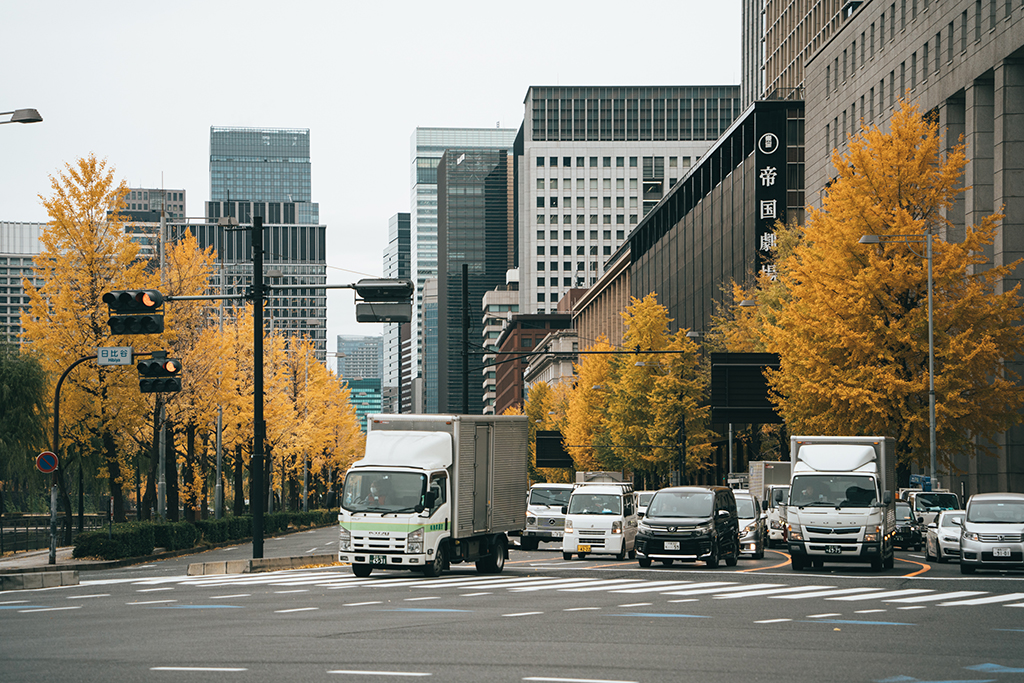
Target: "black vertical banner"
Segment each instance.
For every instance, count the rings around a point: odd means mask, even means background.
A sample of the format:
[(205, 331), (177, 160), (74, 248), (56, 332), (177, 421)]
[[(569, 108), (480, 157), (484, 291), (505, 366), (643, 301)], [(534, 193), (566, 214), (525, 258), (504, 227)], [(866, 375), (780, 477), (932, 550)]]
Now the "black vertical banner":
[(756, 181), (754, 214), (756, 227), (755, 262), (755, 276), (767, 272), (774, 280), (776, 267), (772, 261), (772, 250), (775, 244), (775, 226), (777, 221), (785, 221), (786, 194), (786, 109), (784, 103), (758, 103), (754, 118)]

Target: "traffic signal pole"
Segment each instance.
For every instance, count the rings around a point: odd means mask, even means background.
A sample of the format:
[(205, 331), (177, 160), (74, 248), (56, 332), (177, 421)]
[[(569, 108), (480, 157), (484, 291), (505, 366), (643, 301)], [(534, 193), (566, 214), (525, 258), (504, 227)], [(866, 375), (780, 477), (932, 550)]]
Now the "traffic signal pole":
[(254, 439), (250, 479), (250, 508), (253, 519), (252, 526), (253, 559), (263, 558), (263, 479), (264, 441), (266, 428), (264, 418), (263, 391), (263, 333), (263, 217), (257, 216), (252, 218), (252, 251), (253, 269), (252, 286), (254, 325), (253, 349), (254, 355), (253, 411)]

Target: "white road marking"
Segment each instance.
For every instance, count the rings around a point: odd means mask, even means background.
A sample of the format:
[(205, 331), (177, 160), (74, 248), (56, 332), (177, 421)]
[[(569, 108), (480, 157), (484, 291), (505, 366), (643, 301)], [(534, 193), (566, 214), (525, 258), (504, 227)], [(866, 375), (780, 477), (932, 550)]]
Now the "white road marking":
[(841, 616), (841, 613), (824, 613), (821, 614), (808, 615), (807, 618), (821, 618), (834, 617)]
[(504, 617), (515, 617), (544, 614), (543, 612), (537, 611), (532, 612), (512, 613), (501, 615)]
[(769, 588), (749, 590), (741, 590), (731, 594), (715, 596), (715, 599), (732, 599), (758, 596), (783, 594), (804, 591), (808, 588), (829, 588), (822, 586), (812, 586), (808, 587)]
[(305, 593), (310, 591), (307, 589), (297, 589), (295, 590), (274, 591), (274, 594), (284, 594)]
[(903, 606), (896, 608), (899, 610), (908, 610), (925, 609), (928, 607), (925, 605), (913, 605), (909, 606)]
[(342, 606), (363, 606), (370, 605), (383, 604), (383, 601), (370, 601), (366, 602), (352, 603), (345, 604)]
[(315, 611), (320, 609), (317, 607), (306, 607), (304, 608), (296, 608), (280, 610), (275, 610), (275, 613), (281, 614), (298, 612), (309, 611)]
[(612, 590), (613, 593), (625, 593), (662, 592), (677, 587), (682, 588), (695, 583), (691, 581), (648, 581), (633, 587)]
[(68, 606), (66, 607), (61, 607), (39, 608), (30, 609), (18, 610), (19, 613), (28, 613), (41, 612), (58, 611), (80, 609), (82, 606)]
[(238, 594), (228, 595), (212, 596), (208, 599), (229, 599), (246, 597), (250, 597), (252, 595), (247, 593), (245, 594)]
[(137, 592), (144, 593), (150, 592), (154, 592), (167, 591), (174, 590), (174, 587), (161, 587), (159, 588), (137, 589)]
[(883, 613), (887, 611), (886, 609), (868, 609), (866, 610), (858, 610), (854, 612), (857, 614)]
[(480, 596), (491, 595), (494, 593), (490, 592), (476, 592), (478, 593), (461, 594), (460, 597), (473, 597)]
[(876, 599), (880, 600), (916, 594), (929, 593), (935, 593), (930, 589), (904, 589), (906, 590), (886, 591), (864, 594), (835, 597), (827, 597), (826, 600), (835, 601), (858, 601)]
[(637, 683), (634, 681), (623, 681), (603, 679), (589, 679), (567, 678), (541, 677), (524, 677), (522, 681), (532, 681), (556, 683)]
[(800, 599), (850, 594), (876, 591), (879, 589), (873, 588), (851, 588), (847, 589), (832, 590), (786, 595), (768, 596), (774, 599)]
[(638, 603), (634, 603), (624, 604), (618, 605), (618, 607), (623, 608), (634, 607), (645, 606), (649, 606), (653, 604), (649, 602), (642, 602)]
[(421, 672), (407, 672), (385, 671), (371, 671), (349, 670), (328, 670), (327, 674), (358, 675), (397, 676), (414, 677), (424, 677), (431, 676), (431, 673)]
[(677, 599), (667, 601), (670, 603), (680, 603), (697, 602), (700, 600), (697, 598), (688, 598), (684, 599)]
[(82, 599), (104, 597), (109, 597), (111, 594), (92, 594), (88, 595), (80, 595), (66, 596), (66, 599)]
[(221, 667), (151, 667), (150, 671), (180, 671), (203, 672), (244, 672), (249, 669), (243, 668)]
[(0, 602), (0, 605), (21, 604), (24, 604), (28, 602), (27, 600), (16, 600), (12, 601), (8, 601)]
[(1001, 602), (1007, 602), (1024, 598), (1024, 593), (1013, 593), (1011, 594), (990, 596), (958, 601), (940, 603), (940, 606), (980, 605)]
[(162, 600), (148, 601), (138, 602), (124, 603), (127, 605), (142, 605), (159, 604), (174, 603), (178, 600), (172, 600)]
[(579, 607), (577, 608), (569, 608), (562, 610), (567, 612), (584, 611), (600, 610), (600, 607)]
[(985, 594), (987, 592), (981, 591), (956, 591), (958, 592), (945, 593), (933, 595), (925, 595), (910, 597), (887, 600), (884, 602), (905, 603), (931, 602), (949, 599), (961, 598)]
[(433, 600), (437, 600), (441, 598), (438, 596), (427, 596), (423, 597), (407, 598), (403, 601), (414, 601)]
[(678, 591), (673, 591), (665, 593), (667, 595), (694, 595), (743, 591), (754, 589), (780, 587), (782, 584), (754, 584), (749, 586), (741, 585), (727, 585), (715, 588), (716, 587), (686, 589)]
[(594, 592), (608, 590), (613, 586), (617, 588), (629, 587), (636, 586), (637, 580), (605, 580), (598, 585), (578, 587), (557, 588), (560, 592)]
[(771, 619), (756, 621), (753, 623), (762, 624), (766, 624), (788, 622), (793, 620), (786, 618), (778, 618), (776, 619)]

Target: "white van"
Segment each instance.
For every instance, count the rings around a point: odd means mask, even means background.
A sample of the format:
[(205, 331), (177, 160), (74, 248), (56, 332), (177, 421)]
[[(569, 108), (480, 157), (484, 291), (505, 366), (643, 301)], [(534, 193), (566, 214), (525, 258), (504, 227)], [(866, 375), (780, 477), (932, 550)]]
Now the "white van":
[(635, 558), (634, 547), (638, 524), (638, 500), (631, 484), (602, 483), (581, 485), (573, 490), (566, 508), (565, 526), (562, 541), (563, 559), (570, 560), (575, 552), (582, 559), (590, 553), (615, 555), (618, 559)]

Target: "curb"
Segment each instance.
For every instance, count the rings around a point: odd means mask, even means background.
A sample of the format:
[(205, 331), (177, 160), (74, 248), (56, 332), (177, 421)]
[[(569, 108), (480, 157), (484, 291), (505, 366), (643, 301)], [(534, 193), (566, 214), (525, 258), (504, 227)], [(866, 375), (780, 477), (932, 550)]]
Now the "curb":
[(0, 575), (0, 591), (11, 590), (19, 590), (49, 588), (53, 587), (79, 585), (79, 576), (78, 571), (44, 571), (20, 574), (10, 574)]
[(231, 560), (189, 564), (187, 571), (187, 576), (195, 576), (256, 573), (292, 569), (312, 565), (337, 563), (337, 557), (336, 553), (274, 558), (266, 558), (243, 560)]

